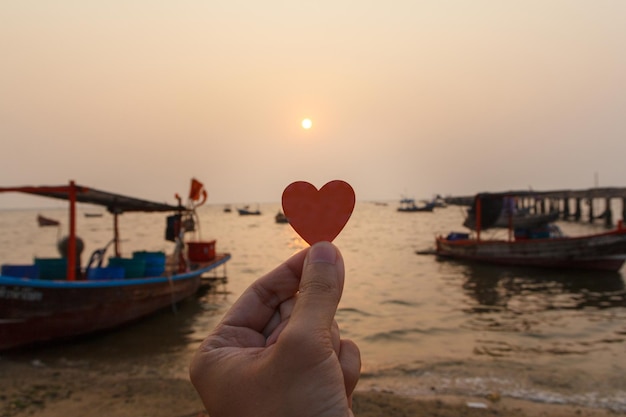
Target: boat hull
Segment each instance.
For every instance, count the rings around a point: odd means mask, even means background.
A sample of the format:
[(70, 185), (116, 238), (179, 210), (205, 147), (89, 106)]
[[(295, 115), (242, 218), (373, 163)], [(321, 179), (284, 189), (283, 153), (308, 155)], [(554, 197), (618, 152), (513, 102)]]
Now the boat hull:
[(442, 237), (436, 238), (436, 254), (441, 257), (508, 265), (602, 270), (617, 271), (621, 268), (626, 260), (626, 229), (618, 229), (610, 232), (586, 236), (522, 240), (510, 242), (504, 241), (466, 239), (450, 240)]
[(113, 328), (134, 321), (168, 307), (196, 293), (201, 283), (201, 275), (230, 260), (230, 255), (220, 254), (213, 262), (199, 265), (197, 269), (169, 277), (106, 280), (98, 281), (56, 281), (0, 276), (0, 349), (8, 349), (35, 343), (67, 338)]

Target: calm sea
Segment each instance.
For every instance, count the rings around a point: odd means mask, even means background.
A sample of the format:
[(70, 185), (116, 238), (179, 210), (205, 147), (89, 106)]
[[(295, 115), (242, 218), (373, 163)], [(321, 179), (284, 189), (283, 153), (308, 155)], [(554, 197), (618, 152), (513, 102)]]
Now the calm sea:
[[(463, 208), (453, 206), (430, 213), (398, 213), (394, 201), (387, 205), (359, 202), (346, 228), (335, 241), (345, 259), (347, 274), (344, 295), (337, 316), (343, 336), (355, 340), (362, 351), (363, 366), (359, 389), (377, 389), (409, 394), (497, 395), (543, 402), (577, 404), (626, 411), (626, 294), (623, 268), (620, 273), (558, 271), (473, 265), (439, 260), (432, 256), (418, 255), (414, 251), (432, 247), (435, 235), (462, 230)], [(217, 250), (233, 254), (226, 268), (228, 282), (179, 305), (175, 312), (168, 310), (121, 329), (57, 345), (19, 351), (8, 356), (21, 360), (39, 360), (45, 363), (127, 363), (130, 370), (141, 366), (157, 375), (187, 376), (188, 361), (201, 340), (248, 284), (306, 245), (288, 225), (273, 222), (280, 204), (260, 204), (261, 216), (239, 216), (236, 211), (225, 213), (222, 206), (206, 206), (199, 209), (201, 239), (217, 239)], [(57, 256), (55, 241), (68, 230), (65, 209), (0, 211), (0, 263), (30, 262), (34, 256)], [(165, 214), (138, 215), (128, 213), (119, 218), (125, 254), (138, 250), (171, 250), (170, 243), (164, 240)], [(83, 262), (93, 250), (106, 244), (112, 236), (112, 218), (85, 218), (80, 213), (99, 211), (82, 207), (78, 218), (78, 233), (86, 243)], [(602, 226), (564, 222), (559, 224), (565, 233), (575, 235), (604, 230)], [(63, 221), (62, 230), (36, 227), (37, 212)]]

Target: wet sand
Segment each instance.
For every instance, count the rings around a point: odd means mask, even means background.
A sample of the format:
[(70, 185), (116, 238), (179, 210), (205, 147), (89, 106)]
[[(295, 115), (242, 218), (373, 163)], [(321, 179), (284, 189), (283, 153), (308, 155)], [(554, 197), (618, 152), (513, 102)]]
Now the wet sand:
[[(48, 417), (99, 416), (122, 417), (197, 417), (206, 416), (202, 404), (188, 379), (165, 376), (156, 370), (136, 369), (112, 365), (98, 366), (83, 362), (62, 362), (53, 366), (38, 362), (19, 362), (0, 357), (0, 417), (18, 417), (27, 416)], [(427, 416), (450, 417), (474, 416), (533, 417), (547, 416), (556, 417), (593, 417), (618, 415), (608, 410), (534, 403), (509, 399), (430, 396), (426, 398), (415, 398), (400, 396), (390, 392), (366, 392), (357, 390), (354, 397), (354, 412), (356, 417), (418, 417)], [(480, 405), (487, 408), (475, 408)]]

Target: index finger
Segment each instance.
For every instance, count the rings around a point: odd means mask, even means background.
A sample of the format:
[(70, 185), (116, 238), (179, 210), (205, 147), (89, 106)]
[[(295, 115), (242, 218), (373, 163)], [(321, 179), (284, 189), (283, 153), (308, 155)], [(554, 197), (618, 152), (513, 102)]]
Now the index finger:
[(280, 304), (295, 295), (299, 288), (304, 261), (310, 247), (294, 255), (282, 264), (250, 285), (242, 294), (225, 315), (221, 323), (223, 325), (248, 328), (261, 333)]

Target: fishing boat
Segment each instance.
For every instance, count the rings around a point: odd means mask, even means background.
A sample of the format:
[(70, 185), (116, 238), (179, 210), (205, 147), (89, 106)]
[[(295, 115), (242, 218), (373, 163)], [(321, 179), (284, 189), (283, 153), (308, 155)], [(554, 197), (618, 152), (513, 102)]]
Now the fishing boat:
[(289, 223), (289, 221), (285, 214), (281, 211), (278, 211), (276, 215), (275, 216), (275, 222), (278, 223), (284, 224), (285, 223)]
[(260, 215), (261, 213), (259, 209), (258, 208), (255, 210), (251, 210), (249, 206), (245, 206), (242, 208), (237, 208), (239, 215)]
[[(55, 258), (34, 259), (33, 265), (2, 263), (0, 278), (0, 350), (63, 339), (117, 327), (172, 306), (198, 292), (203, 274), (226, 264), (231, 254), (215, 252), (215, 241), (201, 241), (198, 232), (190, 232), (189, 228), (197, 222), (196, 207), (206, 200), (206, 192), (197, 180), (193, 179), (188, 204), (183, 207), (180, 196), (176, 205), (158, 203), (103, 191), (69, 182), (69, 185), (8, 187), (0, 188), (0, 192), (17, 192), (69, 201), (69, 236), (59, 241), (58, 247), (62, 256)], [(173, 246), (171, 254), (167, 255), (163, 252), (135, 251), (132, 257), (121, 257), (118, 215), (130, 212), (168, 212), (165, 237)], [(105, 247), (95, 250), (85, 265), (81, 265), (81, 252), (84, 246), (83, 241), (76, 235), (76, 203), (87, 203), (105, 207), (113, 218), (113, 238)], [(113, 252), (105, 265), (104, 260), (109, 246)]]
[(84, 217), (89, 218), (98, 218), (103, 217), (103, 213), (96, 213), (86, 212), (85, 214), (84, 212)]
[(57, 220), (43, 216), (39, 214), (37, 217), (37, 221), (39, 226), (42, 227), (55, 226), (59, 226), (60, 222)]
[(509, 227), (508, 239), (481, 239), (481, 231), (491, 228), (500, 216), (503, 199), (516, 196), (509, 193), (490, 194), (484, 193), (476, 196), (474, 205), (475, 221), (475, 233), (471, 237), (469, 233), (451, 233), (446, 236), (437, 236), (435, 254), (440, 257), (507, 265), (618, 271), (626, 260), (626, 229), (620, 220), (616, 229), (606, 232), (573, 237), (564, 236), (558, 227), (552, 223), (538, 227), (522, 228)]
[(441, 196), (437, 195), (431, 201), (431, 202), (435, 208), (447, 208), (447, 204), (443, 198)]
[(397, 209), (398, 212), (431, 212), (435, 209), (435, 204), (431, 202), (426, 203), (422, 206), (417, 206), (414, 199), (406, 198), (400, 199), (400, 205)]

